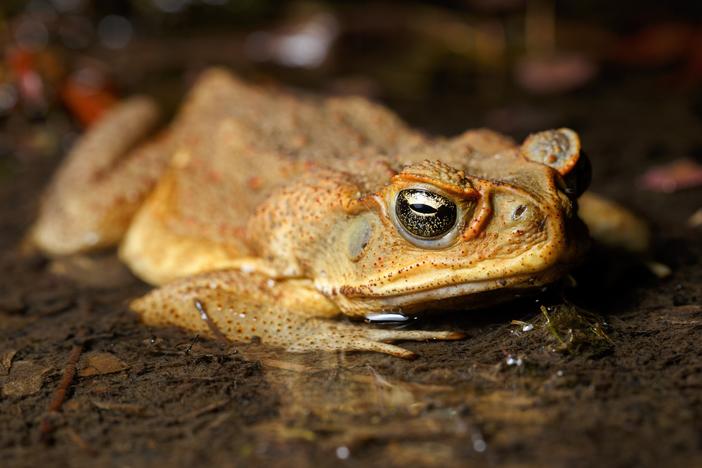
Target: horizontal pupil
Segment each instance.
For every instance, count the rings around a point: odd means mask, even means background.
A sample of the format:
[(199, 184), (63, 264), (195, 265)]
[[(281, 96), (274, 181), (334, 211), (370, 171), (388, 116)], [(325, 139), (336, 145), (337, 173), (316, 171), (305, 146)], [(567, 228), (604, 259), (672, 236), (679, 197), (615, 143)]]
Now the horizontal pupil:
[(430, 206), (425, 204), (410, 204), (411, 209), (416, 212), (423, 214), (433, 214), (437, 213), (438, 210), (433, 207)]

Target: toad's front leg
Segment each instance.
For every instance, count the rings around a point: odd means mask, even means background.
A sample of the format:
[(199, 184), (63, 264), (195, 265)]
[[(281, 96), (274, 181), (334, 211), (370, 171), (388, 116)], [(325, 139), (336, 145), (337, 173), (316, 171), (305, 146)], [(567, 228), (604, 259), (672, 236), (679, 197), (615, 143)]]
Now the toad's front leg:
[(463, 338), (462, 334), (454, 332), (377, 329), (363, 323), (351, 323), (333, 319), (341, 313), (336, 305), (314, 289), (308, 280), (292, 280), (276, 281), (262, 275), (232, 270), (224, 270), (199, 275), (174, 282), (157, 289), (131, 303), (131, 308), (140, 314), (146, 323), (156, 325), (175, 325), (210, 336), (220, 334), (232, 341), (248, 341), (258, 336), (263, 343), (293, 352), (324, 351), (374, 351), (405, 358), (415, 358), (415, 353), (387, 343), (399, 340), (451, 340)]

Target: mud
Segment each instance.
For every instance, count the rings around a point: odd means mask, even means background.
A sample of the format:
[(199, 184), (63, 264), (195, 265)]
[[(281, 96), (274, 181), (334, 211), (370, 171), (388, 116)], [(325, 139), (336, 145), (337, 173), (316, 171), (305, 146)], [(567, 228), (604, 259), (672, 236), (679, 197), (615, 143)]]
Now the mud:
[[(291, 355), (254, 344), (223, 345), (174, 329), (148, 329), (126, 308), (126, 301), (146, 291), (149, 287), (122, 270), (109, 254), (77, 263), (57, 263), (36, 255), (21, 255), (21, 238), (33, 218), (42, 189), (62, 151), (34, 152), (15, 146), (0, 176), (0, 387), (0, 455), (4, 467), (35, 466), (49, 462), (54, 466), (240, 466), (244, 464), (274, 466), (487, 466), (702, 466), (702, 233), (686, 221), (702, 204), (700, 188), (674, 194), (649, 193), (637, 187), (636, 180), (648, 166), (680, 157), (702, 158), (701, 122), (693, 91), (672, 89), (653, 76), (608, 80), (567, 98), (478, 101), (466, 97), (436, 97), (430, 102), (389, 102), (415, 124), (430, 131), (448, 133), (476, 125), (488, 125), (520, 137), (544, 126), (570, 125), (580, 131), (594, 166), (594, 188), (636, 210), (651, 222), (654, 234), (653, 259), (672, 268), (671, 276), (657, 279), (640, 260), (596, 247), (585, 265), (573, 275), (577, 285), (495, 309), (453, 313), (419, 320), (413, 326), (462, 330), (468, 337), (460, 342), (403, 344), (422, 356), (413, 362), (368, 353)], [(78, 369), (57, 412), (48, 411), (74, 354)], [(90, 286), (57, 273), (87, 269)], [(446, 108), (440, 122), (426, 108)]]

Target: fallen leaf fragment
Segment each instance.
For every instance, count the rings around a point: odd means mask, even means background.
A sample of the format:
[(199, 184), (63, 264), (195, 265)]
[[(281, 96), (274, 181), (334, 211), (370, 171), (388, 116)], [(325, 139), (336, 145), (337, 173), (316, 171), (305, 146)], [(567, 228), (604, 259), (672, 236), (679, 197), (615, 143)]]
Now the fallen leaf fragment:
[(121, 372), (129, 367), (120, 359), (111, 353), (103, 352), (91, 352), (85, 354), (81, 360), (79, 367), (78, 376), (83, 377)]
[(640, 183), (643, 188), (655, 192), (672, 193), (680, 190), (702, 186), (702, 165), (690, 159), (682, 158), (665, 165), (655, 166), (646, 171), (640, 178)]
[(144, 409), (142, 405), (127, 403), (122, 403), (106, 401), (92, 400), (92, 403), (96, 408), (107, 411), (113, 411), (125, 413), (130, 414), (139, 414), (143, 413)]
[(10, 373), (2, 387), (2, 394), (6, 397), (18, 397), (30, 395), (38, 393), (41, 389), (45, 376), (50, 370), (50, 368), (39, 365), (31, 361), (22, 360), (14, 363), (11, 367)]
[(672, 269), (668, 266), (659, 262), (651, 261), (646, 262), (646, 266), (651, 273), (657, 277), (661, 279), (668, 277), (672, 274)]
[(12, 361), (17, 351), (18, 350), (11, 349), (10, 350), (6, 350), (0, 353), (0, 375), (8, 375), (12, 366)]
[(515, 75), (515, 79), (520, 86), (530, 92), (540, 94), (560, 93), (570, 91), (581, 87), (588, 83), (598, 72), (595, 63), (584, 56), (576, 55), (556, 54), (547, 56), (528, 56), (521, 59), (517, 64)]

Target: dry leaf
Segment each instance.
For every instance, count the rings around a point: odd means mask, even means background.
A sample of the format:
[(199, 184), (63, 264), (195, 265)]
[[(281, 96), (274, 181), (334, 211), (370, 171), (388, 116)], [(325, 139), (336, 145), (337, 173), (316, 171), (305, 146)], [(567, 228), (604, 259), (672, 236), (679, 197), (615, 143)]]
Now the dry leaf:
[(642, 187), (650, 191), (668, 193), (672, 193), (680, 190), (698, 187), (702, 186), (702, 165), (691, 159), (678, 159), (667, 164), (653, 167), (647, 170), (641, 177), (639, 182)]
[(130, 414), (139, 414), (143, 413), (144, 409), (142, 405), (126, 403), (121, 403), (105, 401), (91, 400), (92, 404), (99, 409), (107, 411), (113, 411), (125, 413)]
[(12, 360), (16, 354), (17, 350), (4, 350), (0, 355), (0, 375), (8, 375), (10, 371), (12, 364)]
[(17, 361), (12, 366), (9, 374), (2, 388), (2, 395), (8, 397), (15, 397), (35, 394), (41, 390), (45, 375), (50, 371), (50, 368), (41, 366), (30, 361)]
[(79, 367), (78, 376), (83, 377), (107, 374), (119, 372), (128, 368), (128, 366), (121, 360), (111, 353), (103, 352), (91, 352), (83, 355)]
[(528, 56), (521, 59), (517, 64), (515, 75), (517, 83), (523, 88), (531, 92), (541, 94), (560, 93), (570, 91), (586, 84), (596, 75), (597, 69), (595, 63), (584, 56), (578, 55), (555, 54), (546, 56)]

